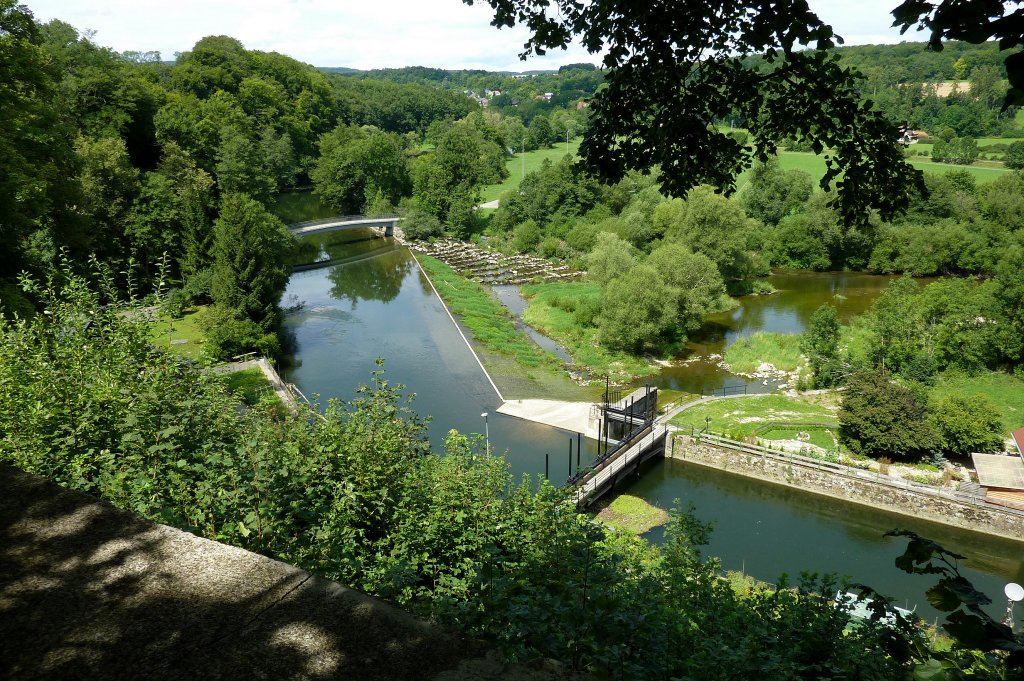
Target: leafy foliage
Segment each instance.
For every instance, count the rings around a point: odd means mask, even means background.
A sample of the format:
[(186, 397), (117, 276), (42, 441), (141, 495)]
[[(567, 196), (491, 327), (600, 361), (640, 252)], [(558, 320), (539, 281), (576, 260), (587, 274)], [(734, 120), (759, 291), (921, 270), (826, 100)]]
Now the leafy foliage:
[(851, 377), (844, 392), (839, 415), (841, 426), (841, 437), (852, 450), (870, 456), (886, 456), (901, 460), (917, 460), (938, 446), (938, 439), (927, 417), (927, 406), (912, 389), (891, 381), (885, 374), (863, 373)]
[(708, 12), (704, 2), (688, 2), (657, 12), (620, 0), (603, 0), (583, 5), (565, 0), (556, 3), (558, 12), (549, 12), (550, 2), (537, 0), (487, 0), (495, 11), (494, 26), (528, 25), (530, 34), (522, 56), (565, 46), (576, 36), (593, 54), (603, 50), (607, 87), (596, 92), (591, 104), (590, 126), (580, 150), (586, 164), (604, 177), (619, 181), (629, 169), (660, 168), (660, 178), (667, 193), (679, 196), (700, 183), (731, 190), (737, 174), (752, 161), (748, 150), (714, 124), (737, 113), (745, 121), (755, 143), (754, 157), (764, 162), (775, 153), (777, 141), (790, 136), (810, 143), (816, 151), (831, 148), (831, 161), (820, 186), (827, 187), (841, 176), (838, 207), (846, 222), (865, 222), (870, 206), (889, 217), (906, 208), (914, 182), (920, 184), (920, 174), (903, 161), (896, 129), (881, 113), (861, 104), (857, 76), (828, 51), (842, 41), (802, 2), (781, 7), (748, 0), (735, 0)]

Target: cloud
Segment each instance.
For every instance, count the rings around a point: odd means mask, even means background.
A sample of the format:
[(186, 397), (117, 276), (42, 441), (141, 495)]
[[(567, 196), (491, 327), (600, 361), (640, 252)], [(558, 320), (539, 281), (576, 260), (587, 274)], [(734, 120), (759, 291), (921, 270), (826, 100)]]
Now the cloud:
[[(314, 65), (371, 68), (423, 65), (445, 68), (479, 68), (501, 70), (553, 68), (565, 63), (583, 61), (598, 63), (600, 59), (574, 44), (567, 52), (557, 50), (523, 63), (518, 58), (528, 34), (524, 27), (498, 29), (490, 25), (493, 10), (483, 1), (469, 7), (459, 0), (201, 0), (176, 0), (170, 4), (153, 0), (109, 0), (89, 2), (78, 0), (27, 0), (40, 21), (59, 18), (81, 29), (95, 29), (95, 41), (119, 51), (159, 50), (167, 60), (176, 52), (188, 50), (205, 35), (231, 35), (251, 49), (280, 52)], [(811, 7), (851, 44), (901, 41), (898, 31), (889, 28), (894, 0), (812, 0)], [(921, 39), (910, 34), (903, 39)]]
[(315, 65), (369, 68), (427, 65), (448, 68), (482, 68), (508, 70), (556, 66), (569, 61), (598, 61), (576, 45), (568, 53), (557, 51), (524, 64), (517, 59), (528, 33), (520, 27), (499, 30), (489, 25), (493, 14), (487, 4), (465, 5), (459, 0), (377, 0), (371, 3), (342, 0), (177, 0), (170, 5), (149, 0), (107, 0), (101, 3), (60, 0), (34, 0), (31, 7), (40, 21), (58, 18), (82, 30), (96, 30), (95, 41), (119, 51), (159, 50), (166, 58), (191, 48), (197, 40), (206, 35), (231, 35), (251, 49), (278, 51)]

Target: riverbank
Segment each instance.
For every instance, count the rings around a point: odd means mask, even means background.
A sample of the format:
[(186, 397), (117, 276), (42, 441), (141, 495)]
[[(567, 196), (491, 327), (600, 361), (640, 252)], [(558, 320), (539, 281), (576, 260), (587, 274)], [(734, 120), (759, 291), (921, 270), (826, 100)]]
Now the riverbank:
[(894, 480), (881, 474), (824, 464), (781, 453), (763, 451), (737, 443), (727, 446), (676, 433), (666, 452), (667, 457), (776, 485), (789, 487), (842, 502), (850, 503), (1024, 543), (1024, 513), (986, 503), (981, 498), (937, 490), (928, 491), (910, 482)]

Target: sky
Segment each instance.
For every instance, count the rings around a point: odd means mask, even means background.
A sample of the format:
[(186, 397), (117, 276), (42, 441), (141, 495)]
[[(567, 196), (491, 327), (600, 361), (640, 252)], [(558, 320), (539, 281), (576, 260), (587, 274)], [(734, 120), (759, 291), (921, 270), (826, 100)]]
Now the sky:
[[(175, 52), (188, 51), (197, 40), (208, 35), (227, 35), (237, 38), (249, 49), (276, 51), (317, 66), (342, 66), (364, 69), (420, 65), (451, 69), (476, 68), (513, 71), (554, 68), (572, 62), (600, 62), (578, 45), (521, 63), (518, 58), (528, 33), (521, 28), (499, 30), (491, 26), (492, 8), (480, 0), (470, 7), (459, 0), (172, 0), (22, 0), (41, 23), (57, 17), (83, 31), (95, 31), (94, 41), (117, 51), (159, 51), (165, 60), (173, 59)], [(898, 31), (891, 28), (890, 11), (900, 0), (810, 0), (811, 7), (845, 39), (847, 45), (901, 41)], [(922, 36), (907, 35), (910, 40), (923, 40)]]

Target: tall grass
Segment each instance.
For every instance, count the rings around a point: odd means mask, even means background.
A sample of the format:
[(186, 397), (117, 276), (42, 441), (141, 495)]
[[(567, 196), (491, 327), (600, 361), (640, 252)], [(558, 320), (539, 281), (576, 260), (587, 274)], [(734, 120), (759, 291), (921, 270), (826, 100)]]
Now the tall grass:
[(593, 321), (593, 311), (600, 307), (600, 286), (592, 282), (553, 282), (523, 286), (521, 292), (530, 302), (523, 316), (525, 322), (560, 343), (570, 354), (577, 365), (586, 367), (596, 375), (607, 375), (619, 382), (628, 380), (633, 377), (651, 375), (659, 369), (641, 358), (604, 348), (598, 341), (598, 330)]
[(418, 259), (431, 278), (435, 287), (453, 313), (458, 315), (476, 340), (491, 351), (510, 356), (525, 367), (537, 367), (543, 365), (559, 366), (560, 360), (552, 354), (545, 351), (532, 342), (526, 334), (518, 330), (504, 306), (493, 298), (485, 287), (461, 276), (441, 261), (426, 255), (418, 255)]
[(748, 374), (756, 372), (762, 363), (772, 364), (775, 368), (784, 371), (793, 371), (801, 364), (800, 335), (769, 332), (758, 332), (750, 336), (737, 340), (727, 349), (724, 359), (734, 372)]

